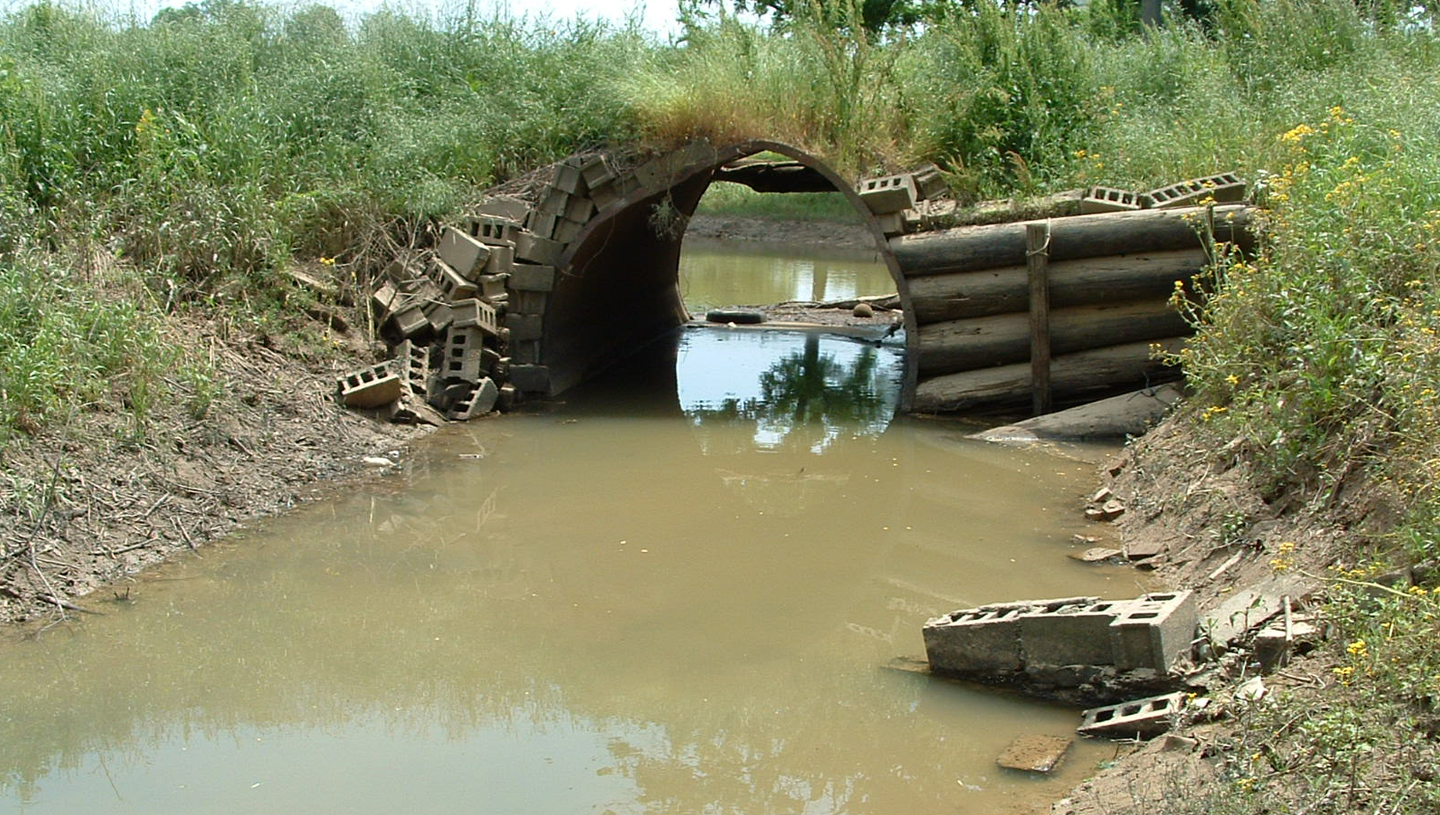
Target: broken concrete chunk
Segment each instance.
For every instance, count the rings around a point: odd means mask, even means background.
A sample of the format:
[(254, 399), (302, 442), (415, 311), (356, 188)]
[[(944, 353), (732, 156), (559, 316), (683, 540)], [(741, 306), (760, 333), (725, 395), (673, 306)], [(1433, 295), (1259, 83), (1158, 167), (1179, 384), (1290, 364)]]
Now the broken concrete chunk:
[(1080, 553), (1071, 553), (1070, 558), (1087, 563), (1097, 563), (1109, 561), (1117, 561), (1123, 558), (1123, 554), (1120, 550), (1103, 547), (1093, 547)]
[(465, 397), (457, 401), (454, 407), (449, 411), (448, 418), (452, 421), (467, 421), (476, 417), (485, 415), (493, 410), (499, 395), (499, 389), (493, 380), (484, 376), (477, 385), (469, 389)]
[(997, 759), (997, 764), (1005, 768), (1029, 772), (1042, 773), (1051, 772), (1062, 760), (1074, 738), (1069, 737), (1039, 735), (1025, 735), (1017, 738), (1005, 749)]
[(1130, 737), (1149, 738), (1161, 734), (1173, 727), (1184, 707), (1184, 694), (1179, 692), (1139, 699), (1124, 703), (1085, 710), (1082, 714), (1082, 722), (1076, 731), (1084, 735), (1120, 738)]
[(425, 424), (438, 427), (445, 424), (445, 418), (423, 400), (408, 394), (402, 394), (401, 398), (387, 407), (386, 414), (387, 419), (393, 423), (404, 424)]

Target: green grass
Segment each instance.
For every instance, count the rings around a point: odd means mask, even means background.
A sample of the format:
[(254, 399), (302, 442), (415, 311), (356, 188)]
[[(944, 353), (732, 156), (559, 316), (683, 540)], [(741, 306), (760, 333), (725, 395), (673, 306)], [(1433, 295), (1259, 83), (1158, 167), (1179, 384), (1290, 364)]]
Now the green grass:
[(843, 196), (837, 193), (758, 193), (742, 185), (731, 183), (716, 183), (709, 188), (697, 209), (696, 215), (721, 215), (803, 221), (824, 221), (846, 223), (861, 223), (857, 209)]

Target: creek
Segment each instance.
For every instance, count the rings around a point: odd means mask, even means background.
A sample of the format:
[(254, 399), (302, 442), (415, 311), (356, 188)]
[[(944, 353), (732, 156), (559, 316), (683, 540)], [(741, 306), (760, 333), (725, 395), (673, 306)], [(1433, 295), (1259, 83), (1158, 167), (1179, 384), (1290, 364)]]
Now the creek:
[[(996, 768), (995, 757), (1016, 735), (1072, 733), (1076, 711), (887, 668), (896, 657), (923, 657), (920, 628), (928, 616), (1007, 598), (1135, 594), (1129, 571), (1069, 560), (1092, 464), (970, 441), (957, 423), (892, 419), (904, 348), (815, 333), (688, 328), (656, 344), (553, 410), (447, 427), (405, 453), (401, 467), (148, 573), (119, 600), (91, 603), (106, 613), (0, 649), (0, 811), (34, 813), (615, 813), (995, 813), (1027, 811), (1061, 794), (1112, 752), (1099, 744), (1077, 743), (1056, 775), (1039, 778)], [(749, 300), (809, 298), (816, 283), (782, 271), (773, 293)], [(692, 308), (738, 302), (695, 276), (685, 281)], [(871, 283), (825, 283), (824, 298), (872, 294)], [(850, 275), (827, 267), (827, 282)]]

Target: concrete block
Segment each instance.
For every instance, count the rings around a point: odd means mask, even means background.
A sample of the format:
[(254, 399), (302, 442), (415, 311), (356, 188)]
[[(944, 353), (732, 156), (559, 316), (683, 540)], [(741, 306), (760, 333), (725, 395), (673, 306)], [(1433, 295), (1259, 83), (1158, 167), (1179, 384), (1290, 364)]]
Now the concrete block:
[(429, 362), (430, 353), (428, 347), (405, 339), (395, 348), (394, 369), (410, 393), (422, 398), (426, 396), (428, 381), (430, 377)]
[(453, 302), (450, 307), (453, 314), (453, 328), (478, 328), (488, 336), (494, 337), (498, 335), (499, 321), (496, 308), (492, 305), (482, 300), (472, 298)]
[(553, 235), (555, 226), (559, 218), (557, 213), (541, 211), (537, 209), (531, 212), (525, 223), (527, 231), (538, 237), (550, 239)]
[[(907, 222), (904, 213), (898, 212), (876, 216), (882, 231), (887, 237), (905, 234), (907, 230), (906, 225)], [(911, 209), (904, 212), (911, 212)]]
[(473, 418), (487, 414), (493, 410), (499, 395), (499, 388), (494, 381), (487, 377), (482, 377), (477, 385), (469, 389), (467, 396), (457, 402), (448, 413), (447, 418), (452, 421), (467, 421)]
[(441, 259), (465, 279), (472, 280), (488, 259), (491, 249), (472, 236), (453, 227), (446, 227), (437, 248), (437, 253)]
[(404, 296), (391, 281), (384, 280), (371, 295), (371, 302), (377, 314), (386, 319), (397, 310), (405, 305), (405, 300)]
[(1124, 703), (1085, 710), (1082, 714), (1082, 723), (1076, 731), (1084, 735), (1099, 735), (1117, 737), (1151, 737), (1163, 733), (1171, 728), (1184, 708), (1184, 695), (1181, 691), (1159, 696), (1149, 697)]
[(543, 315), (533, 314), (508, 314), (505, 318), (505, 326), (511, 330), (511, 342), (520, 342), (539, 339), (543, 333)]
[(936, 198), (948, 192), (948, 186), (943, 175), (938, 166), (931, 164), (914, 173), (913, 177), (917, 200), (924, 200)]
[(527, 314), (544, 314), (548, 299), (548, 294), (543, 291), (514, 291), (509, 299), (510, 310), (516, 313)]
[(1243, 201), (1248, 185), (1234, 173), (1230, 172), (1206, 177), (1186, 180), (1170, 186), (1153, 190), (1147, 194), (1153, 201), (1152, 206), (1156, 208), (1173, 208), (1197, 205), (1208, 198), (1217, 203), (1233, 203)]
[(359, 408), (374, 408), (383, 406), (399, 399), (405, 390), (405, 384), (400, 375), (396, 372), (392, 363), (388, 362), (351, 372), (337, 379), (337, 386), (341, 402), (348, 407)]
[(462, 276), (446, 262), (437, 257), (432, 259), (431, 272), (432, 279), (442, 292), (446, 300), (453, 301), (474, 297), (478, 292), (477, 286), (470, 280)]
[(561, 217), (557, 221), (553, 235), (554, 240), (564, 243), (569, 243), (577, 238), (586, 224), (577, 222)]
[(1111, 640), (1116, 666), (1122, 669), (1148, 668), (1166, 674), (1178, 659), (1190, 653), (1198, 622), (1196, 604), (1191, 591), (1146, 594), (1128, 604), (1110, 626)]
[(914, 207), (917, 197), (913, 176), (906, 174), (875, 178), (863, 179), (856, 188), (860, 198), (874, 214), (879, 215), (906, 210)]
[(522, 291), (549, 292), (553, 290), (556, 274), (556, 268), (552, 265), (540, 265), (519, 263), (514, 265), (508, 281), (508, 286), (511, 290)]
[(480, 297), (487, 299), (506, 295), (510, 274), (484, 274), (479, 276), (476, 281)]
[(922, 630), (928, 660), (932, 670), (938, 673), (965, 674), (1001, 674), (1017, 672), (1023, 668), (1019, 619), (1024, 610), (1024, 605), (991, 609), (979, 608), (958, 611), (927, 621)]
[(572, 196), (567, 203), (565, 210), (561, 213), (564, 218), (577, 222), (586, 223), (595, 214), (596, 208), (592, 200), (588, 197)]
[(491, 246), (491, 254), (484, 270), (484, 274), (491, 275), (510, 274), (514, 266), (514, 246)]
[(499, 394), (496, 404), (496, 409), (502, 412), (508, 412), (512, 410), (519, 404), (520, 398), (519, 393), (515, 386), (508, 384), (499, 387)]
[(444, 331), (450, 324), (453, 318), (452, 309), (448, 304), (438, 299), (426, 301), (421, 307), (426, 317), (432, 332), (438, 334)]
[(443, 351), (443, 360), (441, 375), (448, 381), (461, 381), (477, 385), (481, 374), (482, 349), (484, 345), (484, 333), (477, 327), (464, 327), (458, 328), (453, 326), (447, 331)]
[(554, 240), (527, 232), (522, 232), (517, 237), (514, 252), (515, 259), (522, 262), (553, 265), (557, 263), (564, 249), (564, 244)]
[(1138, 193), (1132, 191), (1096, 186), (1088, 189), (1080, 202), (1080, 214), (1087, 214), (1130, 211), (1142, 209), (1148, 205), (1148, 198), (1144, 198)]
[(621, 200), (622, 196), (618, 190), (618, 185), (612, 180), (591, 188), (589, 195), (598, 210), (603, 210)]
[(539, 340), (531, 340), (515, 342), (511, 348), (511, 356), (516, 364), (537, 364), (541, 361)]
[(591, 190), (608, 182), (613, 179), (615, 174), (604, 155), (597, 154), (584, 159), (579, 166), (581, 176), (587, 188)]
[(470, 219), (470, 231), (472, 236), (489, 245), (498, 245), (513, 244), (516, 235), (522, 227), (521, 222), (504, 218), (499, 218), (491, 216), (475, 216)]
[(498, 197), (485, 200), (478, 206), (476, 211), (477, 215), (504, 219), (516, 222), (523, 222), (526, 215), (530, 210), (530, 206), (527, 202), (515, 198)]
[(510, 370), (515, 361), (509, 356), (499, 356), (493, 362), (489, 369), (493, 379), (499, 384), (503, 384), (509, 381)]
[(414, 337), (430, 329), (431, 325), (428, 316), (419, 304), (411, 304), (392, 314), (386, 323), (403, 338), (409, 338)]
[(568, 162), (557, 165), (553, 186), (567, 193), (574, 195), (582, 195), (588, 191), (580, 167)]
[(542, 365), (526, 364), (511, 365), (509, 372), (509, 383), (522, 392), (548, 394), (550, 383), (548, 368)]
[(1101, 601), (1084, 597), (1085, 602), (1055, 601), (1033, 607), (1020, 616), (1020, 635), (1023, 659), (1026, 665), (1113, 665), (1113, 657), (1109, 627), (1126, 605), (1127, 601)]

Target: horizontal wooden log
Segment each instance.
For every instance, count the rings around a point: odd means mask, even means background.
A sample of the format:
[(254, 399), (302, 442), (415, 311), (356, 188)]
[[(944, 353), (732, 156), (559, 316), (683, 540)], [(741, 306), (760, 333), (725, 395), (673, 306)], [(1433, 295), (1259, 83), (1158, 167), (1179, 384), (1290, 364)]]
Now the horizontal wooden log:
[[(1206, 252), (1196, 249), (1060, 261), (1049, 263), (1051, 307), (1055, 308), (1142, 299), (1165, 299), (1172, 292), (1175, 280), (1187, 280), (1208, 262)], [(921, 325), (943, 321), (1026, 311), (1028, 297), (1026, 269), (1020, 266), (920, 277), (909, 282), (910, 299), (917, 323)]]
[[(1030, 357), (1030, 319), (1028, 313), (1016, 313), (930, 324), (920, 327), (917, 348), (920, 376), (932, 376), (1025, 361)], [(1100, 306), (1086, 306), (1052, 309), (1049, 314), (1051, 353), (1058, 355), (1113, 345), (1172, 337), (1191, 332), (1182, 316), (1162, 299)]]
[[(1093, 257), (1199, 248), (1206, 207), (1083, 215), (1052, 220), (1051, 262)], [(911, 277), (1024, 265), (1025, 261), (1025, 223), (1011, 223), (957, 228), (890, 239), (889, 243), (904, 275)], [(1214, 207), (1216, 239), (1247, 244), (1250, 209), (1240, 204)]]
[[(1151, 343), (1139, 342), (1058, 356), (1052, 359), (1052, 388), (1057, 402), (1073, 401), (1122, 387), (1162, 381), (1177, 376), (1179, 371), (1152, 358)], [(1028, 362), (920, 379), (912, 409), (918, 412), (950, 412), (985, 408), (1018, 407), (1028, 404), (1030, 397), (1030, 367)], [(1183, 346), (1184, 338), (1171, 338), (1155, 342), (1167, 353), (1177, 353)]]

